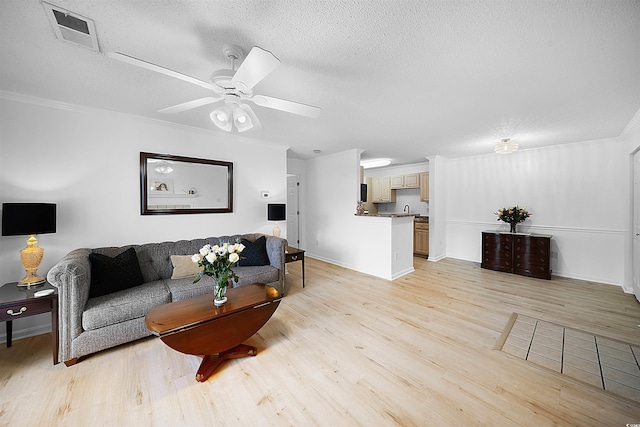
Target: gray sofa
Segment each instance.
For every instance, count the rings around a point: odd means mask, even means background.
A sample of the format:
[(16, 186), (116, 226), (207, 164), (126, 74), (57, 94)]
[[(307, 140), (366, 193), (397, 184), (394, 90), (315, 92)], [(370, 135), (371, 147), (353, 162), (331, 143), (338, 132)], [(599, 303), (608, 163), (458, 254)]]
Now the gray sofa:
[[(212, 245), (222, 242), (233, 242), (241, 238), (254, 242), (262, 234), (244, 234), (191, 240), (89, 249), (76, 249), (69, 253), (48, 272), (47, 278), (50, 283), (58, 288), (59, 312), (60, 359), (68, 366), (75, 364), (80, 357), (151, 335), (143, 323), (149, 309), (155, 306), (213, 292), (214, 281), (206, 276), (194, 285), (192, 277), (172, 279), (173, 267), (170, 255), (194, 255), (203, 246), (208, 243)], [(142, 285), (101, 296), (90, 298), (91, 271), (90, 252), (114, 257), (131, 247), (135, 249), (144, 281)], [(288, 242), (284, 239), (272, 236), (265, 236), (269, 265), (233, 267), (234, 272), (239, 276), (233, 287), (253, 283), (264, 283), (277, 289), (282, 295), (286, 295), (285, 268), (285, 249)]]

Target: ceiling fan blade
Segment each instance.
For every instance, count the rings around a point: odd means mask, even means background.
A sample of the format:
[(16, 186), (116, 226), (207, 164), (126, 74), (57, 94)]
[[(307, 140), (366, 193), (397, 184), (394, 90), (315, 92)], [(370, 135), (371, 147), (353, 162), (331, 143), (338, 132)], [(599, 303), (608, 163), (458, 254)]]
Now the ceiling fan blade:
[(163, 113), (172, 114), (179, 113), (187, 110), (206, 105), (214, 103), (223, 99), (223, 97), (207, 97), (198, 99), (186, 102), (169, 107), (159, 110), (159, 112)]
[(267, 107), (313, 118), (318, 118), (322, 111), (320, 107), (317, 107), (286, 100), (262, 95), (254, 95), (250, 100), (260, 106)]
[(280, 60), (270, 52), (258, 47), (253, 47), (232, 78), (232, 82), (241, 90), (247, 90), (251, 89), (271, 72), (280, 64)]
[(119, 52), (106, 52), (105, 54), (110, 57), (117, 60), (156, 72), (172, 77), (197, 85), (209, 89), (214, 90), (214, 88), (211, 84), (186, 75), (148, 62), (136, 58)]

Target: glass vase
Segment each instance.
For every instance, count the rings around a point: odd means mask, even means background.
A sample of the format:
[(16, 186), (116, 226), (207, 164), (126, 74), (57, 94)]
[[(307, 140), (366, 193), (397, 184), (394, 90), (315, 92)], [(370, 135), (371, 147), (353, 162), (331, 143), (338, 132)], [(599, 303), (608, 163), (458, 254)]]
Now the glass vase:
[(510, 223), (510, 232), (515, 234), (516, 233), (516, 229), (517, 223), (513, 222), (515, 223)]
[(214, 291), (214, 306), (220, 306), (224, 305), (227, 301), (226, 295), (228, 284), (228, 278), (216, 280)]

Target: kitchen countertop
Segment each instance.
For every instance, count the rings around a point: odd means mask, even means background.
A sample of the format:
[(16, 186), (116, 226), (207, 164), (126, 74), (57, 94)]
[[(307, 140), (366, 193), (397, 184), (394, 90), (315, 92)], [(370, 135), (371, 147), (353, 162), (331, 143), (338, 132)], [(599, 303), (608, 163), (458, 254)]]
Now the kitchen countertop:
[(414, 221), (428, 222), (430, 217), (422, 215), (413, 213), (380, 213), (378, 214), (356, 214), (356, 216), (382, 217), (396, 218), (403, 217), (414, 217)]

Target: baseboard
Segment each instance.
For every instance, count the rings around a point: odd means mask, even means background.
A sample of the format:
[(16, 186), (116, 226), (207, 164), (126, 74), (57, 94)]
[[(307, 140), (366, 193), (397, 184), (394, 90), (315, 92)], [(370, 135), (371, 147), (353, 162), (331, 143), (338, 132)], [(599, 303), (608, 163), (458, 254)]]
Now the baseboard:
[(392, 275), (392, 279), (390, 280), (395, 280), (403, 276), (411, 273), (415, 271), (416, 270), (412, 267)]
[[(39, 335), (51, 332), (51, 326), (50, 321), (48, 324), (38, 325), (27, 328), (17, 329), (14, 328), (12, 332), (12, 342), (14, 342), (21, 339)], [(6, 332), (0, 335), (0, 343), (6, 343), (7, 337)], [(15, 322), (14, 325), (15, 328)]]

